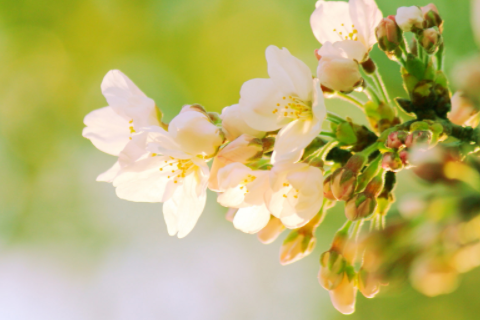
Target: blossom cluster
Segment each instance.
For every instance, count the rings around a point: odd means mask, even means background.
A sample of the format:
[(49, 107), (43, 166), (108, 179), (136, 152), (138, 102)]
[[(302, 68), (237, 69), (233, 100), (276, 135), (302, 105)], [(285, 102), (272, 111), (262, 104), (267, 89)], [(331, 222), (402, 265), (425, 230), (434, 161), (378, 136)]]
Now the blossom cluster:
[[(284, 48), (270, 46), (265, 50), (269, 78), (249, 80), (242, 86), (238, 103), (225, 107), (220, 114), (208, 111), (199, 104), (184, 105), (170, 123), (165, 123), (160, 108), (118, 69), (108, 72), (100, 86), (109, 106), (91, 112), (85, 118), (84, 136), (100, 150), (118, 158), (112, 167), (98, 176), (97, 180), (112, 183), (119, 198), (139, 202), (161, 202), (168, 233), (183, 238), (191, 232), (205, 208), (207, 189), (217, 193), (217, 203), (229, 209), (227, 216), (236, 228), (246, 233), (256, 234), (262, 243), (271, 243), (286, 229), (291, 229), (280, 250), (280, 263), (293, 263), (311, 253), (316, 243), (315, 233), (329, 209), (337, 203), (344, 201), (346, 222), (335, 235), (330, 249), (320, 256), (319, 282), (329, 293), (336, 309), (345, 314), (354, 312), (357, 290), (370, 299), (378, 293), (381, 285), (388, 283), (391, 275), (383, 270), (394, 260), (383, 258), (386, 250), (373, 240), (388, 238), (386, 216), (395, 200), (393, 193), (396, 183), (396, 172), (410, 168), (425, 181), (460, 181), (472, 184), (465, 176), (445, 176), (447, 163), (459, 164), (479, 149), (480, 131), (470, 126), (478, 124), (479, 91), (469, 82), (460, 85), (461, 90), (452, 97), (443, 68), (443, 20), (434, 4), (398, 8), (396, 15), (384, 16), (373, 0), (327, 1), (319, 0), (310, 19), (313, 34), (322, 46), (311, 55), (319, 61), (315, 72)], [(392, 60), (398, 63), (408, 98), (390, 99), (376, 65), (369, 55), (375, 44)], [(325, 99), (338, 98), (347, 101), (364, 112), (371, 127), (360, 125), (327, 111)], [(361, 232), (364, 222), (369, 222), (372, 232)], [(413, 33), (413, 43), (407, 44), (404, 33)], [(418, 285), (419, 291), (440, 294), (446, 290), (429, 291)], [(321, 131), (326, 121), (330, 123), (330, 131)], [(468, 71), (460, 71), (472, 78), (479, 75)], [(363, 93), (368, 101), (359, 100), (358, 93)], [(430, 166), (432, 160), (439, 164)]]

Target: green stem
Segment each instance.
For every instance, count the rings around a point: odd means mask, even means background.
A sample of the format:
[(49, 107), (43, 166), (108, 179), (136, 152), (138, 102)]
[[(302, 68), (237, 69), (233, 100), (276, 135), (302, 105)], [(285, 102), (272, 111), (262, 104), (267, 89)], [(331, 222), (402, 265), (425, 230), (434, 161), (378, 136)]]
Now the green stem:
[(335, 134), (332, 132), (321, 131), (319, 135), (325, 136), (333, 138), (336, 138), (336, 134)]
[(334, 113), (330, 112), (327, 111), (327, 115), (326, 119), (331, 122), (338, 124), (340, 124), (347, 121), (342, 118)]
[(364, 104), (358, 100), (346, 94), (340, 92), (336, 92), (334, 96), (335, 96), (345, 101), (349, 102), (354, 105), (361, 109), (363, 112), (363, 108)]
[(363, 150), (360, 153), (368, 157), (370, 154), (377, 150), (378, 150), (379, 144), (381, 144), (381, 142), (376, 142), (367, 147)]
[(385, 101), (386, 102), (390, 104), (390, 100), (387, 89), (379, 72), (378, 71), (378, 67), (375, 72), (372, 76), (378, 88), (378, 89), (382, 94)]
[(366, 91), (363, 92), (367, 95), (367, 96), (369, 100), (373, 101), (377, 104), (381, 103), (377, 93), (373, 88), (367, 87)]
[(353, 221), (347, 220), (344, 224), (336, 233), (335, 238), (338, 235), (345, 235), (347, 234), (350, 227)]
[(437, 54), (436, 52), (437, 66), (437, 70), (442, 70), (443, 68), (443, 58), (444, 48), (444, 44), (442, 44), (438, 49)]
[(351, 235), (351, 238), (353, 238), (355, 242), (359, 239), (358, 238), (359, 235), (364, 222), (363, 220), (358, 220), (360, 221), (356, 221)]
[(318, 157), (320, 157), (321, 160), (325, 161), (325, 158), (330, 151), (336, 146), (340, 143), (336, 140), (331, 140), (333, 141), (330, 141), (324, 146), (319, 150)]

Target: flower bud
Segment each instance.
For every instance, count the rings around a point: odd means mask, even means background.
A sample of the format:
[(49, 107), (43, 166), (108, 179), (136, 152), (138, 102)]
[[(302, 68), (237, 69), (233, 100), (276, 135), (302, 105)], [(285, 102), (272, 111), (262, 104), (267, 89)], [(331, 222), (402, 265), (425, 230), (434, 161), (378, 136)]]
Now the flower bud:
[(365, 269), (361, 268), (358, 273), (358, 288), (361, 293), (367, 298), (373, 298), (380, 290), (380, 281), (376, 278), (374, 274), (370, 272), (367, 272)]
[(366, 218), (373, 214), (376, 208), (377, 204), (375, 197), (368, 193), (364, 192), (355, 195), (346, 203), (345, 208), (345, 214), (347, 218), (352, 221), (356, 221), (357, 220)]
[(440, 32), (437, 27), (431, 27), (433, 28), (424, 29), (421, 33), (419, 37), (419, 42), (424, 49), (425, 49), (428, 54), (433, 54), (443, 42), (443, 39)]
[(423, 7), (421, 7), (421, 10), (423, 14), (424, 20), (424, 28), (438, 27), (441, 33), (442, 31), (443, 33), (443, 21), (440, 16), (437, 7), (432, 3), (429, 4)]
[(391, 52), (398, 48), (400, 44), (403, 39), (402, 31), (397, 24), (394, 16), (389, 16), (386, 18), (382, 19), (377, 27), (376, 26), (375, 32), (378, 42), (379, 47), (384, 51)]
[(352, 145), (356, 143), (357, 142), (357, 138), (353, 127), (353, 124), (347, 121), (345, 121), (338, 125), (335, 133), (338, 141), (346, 145)]
[(471, 118), (480, 111), (472, 102), (469, 98), (464, 95), (462, 91), (457, 91), (453, 96), (451, 100), (451, 110), (448, 115), (448, 119), (453, 123), (459, 125), (464, 125)]
[(416, 6), (409, 7), (401, 7), (397, 9), (397, 13), (395, 19), (398, 25), (404, 32), (408, 32), (412, 31), (414, 32), (423, 28), (423, 20), (424, 22), (423, 14), (420, 8)]
[(408, 155), (408, 150), (406, 149), (402, 149), (398, 154), (404, 166), (407, 167), (409, 166)]
[(335, 201), (337, 200), (333, 194), (331, 187), (332, 183), (332, 178), (333, 174), (331, 175), (330, 175), (324, 179), (323, 187), (323, 191), (324, 197), (330, 200)]
[(239, 137), (220, 150), (218, 154), (215, 157), (212, 164), (209, 180), (209, 188), (214, 191), (218, 191), (218, 180), (217, 175), (219, 170), (229, 164), (234, 162), (247, 163), (258, 159), (263, 153), (263, 145), (262, 141), (251, 136), (244, 134)]
[(400, 171), (404, 166), (402, 161), (398, 153), (394, 152), (388, 152), (384, 154), (383, 153), (382, 164), (382, 168), (389, 171), (396, 172)]
[(356, 88), (363, 84), (363, 79), (359, 70), (359, 65), (357, 61), (339, 56), (325, 56), (320, 59), (317, 70), (317, 75), (322, 85), (334, 91), (349, 92), (353, 91)]
[(334, 289), (329, 292), (332, 304), (338, 311), (344, 314), (352, 314), (355, 310), (355, 304), (357, 289), (353, 276), (351, 279), (345, 272), (342, 282)]
[(405, 145), (409, 148), (419, 145), (429, 145), (432, 139), (432, 134), (430, 131), (424, 130), (416, 130), (407, 136), (407, 137), (405, 141)]
[(331, 191), (335, 199), (339, 200), (343, 200), (345, 201), (349, 199), (352, 195), (356, 187), (357, 183), (357, 174), (351, 170), (347, 168), (339, 168), (332, 174), (331, 187)]
[(285, 227), (281, 222), (281, 220), (271, 215), (268, 224), (262, 229), (257, 233), (257, 236), (258, 240), (264, 244), (268, 244), (273, 242), (285, 229)]
[(386, 147), (396, 149), (400, 148), (405, 142), (405, 140), (408, 135), (408, 133), (404, 131), (395, 131), (391, 133), (390, 133), (387, 139), (386, 146)]
[(304, 232), (299, 232), (299, 230), (292, 230), (284, 241), (282, 246), (280, 249), (280, 263), (283, 265), (289, 264), (298, 261), (312, 252), (314, 248), (316, 243), (316, 239), (311, 232), (305, 232), (305, 229), (299, 229)]
[(333, 290), (342, 282), (346, 266), (346, 262), (343, 256), (334, 250), (330, 250), (323, 253), (320, 258), (321, 267), (318, 274), (318, 278), (319, 282), (324, 289), (329, 290)]

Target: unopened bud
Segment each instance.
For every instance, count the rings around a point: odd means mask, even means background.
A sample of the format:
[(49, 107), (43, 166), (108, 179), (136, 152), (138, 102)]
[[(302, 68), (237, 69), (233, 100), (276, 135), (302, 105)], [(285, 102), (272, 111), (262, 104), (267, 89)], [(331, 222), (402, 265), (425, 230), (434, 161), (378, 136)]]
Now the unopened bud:
[(403, 169), (404, 165), (398, 153), (396, 152), (388, 152), (383, 154), (382, 163), (382, 168), (389, 171), (396, 172), (401, 171), (399, 170)]
[(424, 28), (438, 27), (441, 33), (442, 31), (443, 33), (443, 21), (439, 14), (437, 7), (432, 3), (429, 4), (421, 8), (423, 14), (424, 20)]
[(340, 168), (335, 171), (332, 175), (331, 187), (331, 191), (335, 199), (339, 200), (343, 200), (345, 201), (349, 199), (352, 195), (356, 187), (357, 183), (357, 174), (351, 170), (347, 168)]
[(398, 25), (404, 32), (408, 32), (412, 31), (414, 32), (423, 28), (423, 20), (424, 22), (423, 14), (420, 8), (416, 6), (412, 6), (410, 7), (401, 7), (397, 9), (397, 13), (395, 17), (396, 21)]
[(258, 240), (264, 244), (268, 244), (273, 242), (282, 232), (284, 229), (285, 231), (285, 227), (281, 222), (281, 220), (271, 215), (269, 221), (266, 226), (257, 233), (257, 236)]
[(344, 314), (352, 314), (355, 310), (355, 302), (356, 298), (357, 288), (355, 284), (354, 277), (350, 277), (345, 272), (342, 282), (334, 289), (329, 292), (332, 304), (338, 311)]
[(334, 91), (347, 92), (351, 92), (357, 87), (363, 84), (363, 79), (359, 69), (359, 65), (357, 61), (341, 57), (340, 56), (336, 57), (327, 56), (320, 59), (317, 70), (317, 75), (322, 85)]
[(364, 192), (355, 195), (346, 203), (345, 208), (345, 214), (348, 220), (355, 221), (361, 219), (366, 218), (373, 214), (376, 208), (377, 204), (376, 200), (371, 194)]
[(448, 119), (453, 123), (459, 125), (464, 125), (471, 118), (480, 111), (467, 96), (460, 91), (457, 91), (453, 96), (451, 100), (451, 110), (448, 115)]
[(324, 197), (330, 200), (335, 201), (337, 200), (333, 194), (332, 189), (332, 180), (333, 174), (331, 174), (324, 179), (323, 188), (323, 193)]
[(380, 290), (380, 282), (374, 274), (370, 272), (367, 272), (365, 269), (361, 268), (358, 273), (358, 288), (361, 293), (367, 298), (373, 298)]
[(342, 282), (346, 265), (346, 262), (342, 255), (333, 250), (331, 250), (323, 253), (320, 258), (321, 267), (318, 274), (318, 278), (319, 282), (324, 289), (329, 290), (333, 290)]
[(408, 135), (408, 133), (404, 131), (395, 131), (391, 133), (390, 133), (387, 139), (386, 146), (386, 147), (396, 149), (400, 148), (405, 142), (405, 140)]
[(442, 43), (443, 41), (441, 34), (437, 27), (431, 27), (433, 28), (424, 29), (420, 35), (419, 37), (419, 41), (422, 46), (426, 51), (429, 54), (433, 54), (438, 48)]
[(403, 35), (402, 31), (397, 24), (394, 16), (389, 16), (386, 18), (382, 19), (377, 27), (376, 26), (375, 32), (378, 42), (380, 48), (384, 51), (391, 52), (398, 48), (400, 44), (403, 39)]
[(298, 232), (298, 230), (292, 230), (284, 241), (282, 246), (280, 249), (280, 263), (283, 265), (289, 264), (297, 261), (301, 259), (311, 253), (315, 247), (316, 239), (312, 233), (308, 232)]
[(404, 166), (407, 167), (409, 166), (408, 157), (408, 150), (406, 149), (402, 149), (398, 154)]
[(429, 145), (432, 139), (432, 134), (430, 131), (424, 130), (416, 130), (407, 136), (407, 137), (405, 141), (405, 145), (409, 148), (419, 145)]

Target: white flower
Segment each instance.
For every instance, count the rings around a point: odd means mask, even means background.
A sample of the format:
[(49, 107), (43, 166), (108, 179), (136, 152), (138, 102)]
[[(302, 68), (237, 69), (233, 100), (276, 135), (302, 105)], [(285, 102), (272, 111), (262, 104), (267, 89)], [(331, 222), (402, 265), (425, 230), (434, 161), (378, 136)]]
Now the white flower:
[(265, 227), (270, 219), (270, 213), (265, 204), (265, 193), (269, 186), (269, 171), (253, 170), (240, 163), (232, 163), (219, 170), (218, 174), (219, 188), (224, 193), (219, 194), (217, 201), (223, 206), (233, 208), (239, 208), (233, 220), (234, 227), (246, 233), (256, 233)]
[(213, 155), (222, 143), (223, 139), (219, 129), (209, 121), (208, 117), (200, 112), (186, 110), (175, 117), (171, 122), (167, 131), (157, 126), (146, 127), (142, 133), (136, 134), (121, 153), (119, 159), (121, 170), (113, 181), (118, 197), (127, 200), (141, 202), (164, 202), (163, 211), (169, 234), (174, 235), (178, 233), (179, 238), (186, 236), (194, 227), (205, 206), (209, 170), (205, 158)]
[(360, 42), (364, 47), (367, 54), (377, 41), (375, 34), (375, 29), (383, 17), (374, 0), (351, 0), (347, 3), (342, 1), (325, 1), (321, 0), (316, 2), (316, 8), (311, 16), (310, 21), (313, 32), (318, 41), (322, 44), (329, 42), (333, 43), (338, 41), (351, 40)]
[(257, 130), (266, 131), (275, 131), (280, 129), (277, 135), (272, 158), (272, 162), (287, 161), (295, 161), (300, 158), (304, 148), (320, 133), (322, 123), (326, 115), (326, 110), (318, 79), (313, 79), (309, 68), (301, 61), (291, 55), (287, 49), (280, 49), (274, 46), (269, 46), (266, 51), (268, 66), (269, 79), (254, 79), (246, 82), (241, 88), (240, 109), (243, 119), (247, 125)]
[[(146, 96), (128, 77), (118, 70), (110, 70), (104, 78), (101, 87), (103, 93), (109, 105), (109, 106), (92, 111), (85, 117), (84, 122), (87, 127), (83, 129), (82, 135), (89, 140), (100, 150), (111, 155), (118, 156), (132, 137), (132, 135), (142, 127), (154, 125), (159, 125), (158, 117), (159, 113), (154, 101)], [(109, 170), (98, 176), (97, 181), (106, 181), (111, 182), (118, 172), (120, 167), (117, 161)]]
[(254, 129), (247, 125), (241, 116), (240, 107), (239, 103), (234, 105), (230, 106), (223, 109), (221, 114), (222, 126), (224, 132), (227, 140), (232, 141), (234, 140), (243, 134), (247, 134), (254, 137), (258, 138), (262, 138), (265, 136), (265, 132)]
[(424, 17), (422, 11), (419, 7), (415, 6), (409, 7), (401, 7), (397, 9), (397, 13), (395, 19), (398, 25), (404, 32), (408, 32), (412, 30), (412, 28), (422, 29), (423, 25)]
[(88, 139), (100, 150), (112, 155), (118, 156), (129, 140), (132, 134), (142, 127), (160, 124), (157, 115), (158, 111), (153, 100), (149, 98), (126, 76), (120, 70), (110, 70), (104, 78), (101, 86), (102, 92), (108, 102), (109, 106), (91, 112), (85, 117), (84, 122), (87, 127), (83, 129), (83, 136)]
[(271, 189), (267, 190), (266, 199), (268, 208), (273, 215), (280, 219), (287, 228), (298, 228), (304, 225), (318, 213), (323, 203), (323, 176), (322, 172), (319, 168), (310, 166), (304, 163), (281, 163), (276, 165), (272, 168), (271, 175)]
[(367, 53), (364, 46), (357, 41), (347, 40), (333, 43), (327, 41), (317, 52), (319, 59), (319, 63), (317, 69), (317, 77), (322, 85), (333, 90), (345, 92), (350, 92), (362, 82), (362, 76), (359, 70), (359, 61), (363, 61)]
[(242, 163), (246, 163), (252, 160), (259, 159), (263, 153), (263, 146), (262, 141), (246, 134), (243, 134), (221, 149), (214, 158), (212, 163), (209, 181), (209, 188), (214, 191), (219, 191), (218, 178), (218, 171), (227, 165), (235, 162)]

